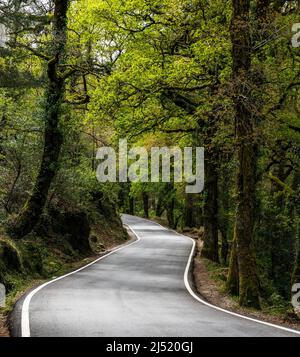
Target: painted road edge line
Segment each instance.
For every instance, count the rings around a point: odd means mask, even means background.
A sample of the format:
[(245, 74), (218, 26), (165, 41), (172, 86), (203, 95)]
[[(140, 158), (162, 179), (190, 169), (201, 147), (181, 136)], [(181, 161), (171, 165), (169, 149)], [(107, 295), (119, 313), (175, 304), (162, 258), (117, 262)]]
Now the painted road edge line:
[[(200, 298), (194, 291), (190, 285), (189, 280), (189, 274), (191, 266), (195, 251), (196, 243), (194, 239), (185, 235), (179, 233), (173, 230), (169, 229), (172, 232), (188, 240), (192, 241), (192, 247), (188, 261), (186, 267), (184, 274), (184, 280), (185, 286), (191, 296), (199, 302), (209, 307), (214, 309), (231, 315), (237, 317), (268, 326), (274, 328), (300, 335), (300, 331), (292, 329), (278, 325), (270, 323), (253, 318), (236, 313), (219, 307), (211, 304)], [(158, 225), (166, 229), (166, 228), (159, 223), (147, 220)], [(139, 236), (135, 233), (137, 237)]]
[[(169, 230), (177, 235), (189, 240), (192, 242), (192, 247), (186, 267), (184, 274), (184, 283), (187, 290), (194, 299), (203, 304), (209, 307), (222, 312), (236, 317), (254, 322), (285, 331), (293, 333), (300, 335), (300, 331), (295, 330), (291, 329), (281, 326), (259, 320), (226, 310), (217, 306), (211, 304), (200, 298), (193, 290), (190, 285), (189, 280), (189, 274), (193, 257), (194, 256), (196, 244), (194, 239), (179, 233), (173, 230), (168, 229), (160, 224), (156, 222), (150, 220), (144, 219), (154, 224), (161, 226), (165, 230)], [(48, 285), (80, 271), (94, 264), (108, 256), (114, 253), (131, 245), (138, 243), (141, 239), (140, 237), (130, 225), (124, 224), (123, 225), (128, 227), (134, 234), (136, 236), (137, 240), (131, 243), (123, 245), (102, 256), (94, 261), (81, 268), (45, 283), (40, 286), (27, 295), (23, 303), (22, 308), (21, 333), (21, 337), (30, 337), (29, 305), (32, 298), (36, 293)]]
[(219, 307), (211, 304), (200, 298), (194, 291), (191, 287), (189, 281), (189, 273), (191, 265), (195, 250), (195, 242), (192, 238), (182, 235), (184, 237), (188, 238), (193, 241), (193, 245), (186, 268), (184, 276), (184, 281), (186, 288), (188, 291), (192, 296), (194, 298), (200, 302), (207, 306), (223, 312), (234, 316), (265, 325), (270, 327), (279, 329), (300, 335), (300, 331), (292, 329), (278, 325), (263, 321), (253, 318), (236, 313), (233, 312)]
[(123, 226), (127, 226), (134, 234), (136, 237), (138, 239), (131, 243), (126, 243), (114, 249), (113, 250), (90, 263), (74, 271), (49, 281), (41, 285), (29, 293), (26, 297), (22, 305), (21, 316), (21, 337), (31, 337), (30, 332), (30, 323), (29, 312), (30, 302), (34, 295), (45, 287), (55, 282), (56, 282), (85, 269), (93, 265), (99, 261), (114, 253), (139, 242), (141, 237), (138, 237), (129, 225), (123, 224)]

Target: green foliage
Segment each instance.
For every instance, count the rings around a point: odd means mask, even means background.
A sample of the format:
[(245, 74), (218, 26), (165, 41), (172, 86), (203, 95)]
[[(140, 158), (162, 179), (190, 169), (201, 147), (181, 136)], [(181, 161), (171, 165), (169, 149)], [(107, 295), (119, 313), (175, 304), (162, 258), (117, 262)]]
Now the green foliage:
[[(194, 226), (201, 227), (204, 222), (203, 202), (208, 198), (207, 186), (203, 193), (187, 200), (183, 184), (149, 183), (98, 183), (95, 173), (97, 167), (96, 152), (100, 146), (117, 146), (119, 138), (127, 137), (130, 146), (144, 146), (150, 151), (151, 146), (205, 146), (206, 164), (214, 166), (218, 192), (216, 225), (222, 238), (218, 246), (232, 245), (236, 206), (235, 177), (237, 162), (233, 100), (238, 95), (236, 85), (232, 80), (232, 68), (230, 26), (232, 11), (232, 2), (192, 0), (100, 0), (80, 0), (71, 2), (68, 18), (68, 38), (66, 50), (58, 74), (66, 77), (65, 95), (60, 114), (60, 127), (64, 140), (58, 164), (59, 170), (51, 186), (44, 214), (48, 214), (51, 206), (85, 211), (94, 223), (100, 221), (103, 226), (112, 219), (119, 226), (118, 210), (128, 212), (133, 208), (136, 214), (144, 215), (143, 197), (147, 194), (150, 214), (168, 218), (171, 225), (184, 228), (190, 215)], [(299, 240), (299, 152), (300, 148), (299, 121), (299, 49), (291, 47), (291, 27), (298, 17), (297, 10), (271, 1), (263, 29), (259, 32), (255, 18), (256, 1), (251, 1), (250, 29), (252, 66), (245, 100), (256, 121), (254, 136), (258, 156), (257, 175), (255, 244), (262, 296), (272, 304), (281, 304), (281, 299), (288, 300)], [(2, 222), (18, 213), (32, 192), (39, 168), (43, 147), (46, 78), (52, 15), (35, 9), (29, 18), (26, 13), (18, 13), (20, 30), (11, 37), (10, 45), (0, 56), (0, 218)], [(29, 244), (23, 253), (33, 257), (31, 270), (53, 274), (64, 264), (45, 249), (42, 240), (31, 238), (36, 246)], [(14, 7), (4, 21), (14, 34), (16, 11)], [(62, 249), (76, 255), (67, 244)], [(228, 256), (222, 264), (228, 265)]]

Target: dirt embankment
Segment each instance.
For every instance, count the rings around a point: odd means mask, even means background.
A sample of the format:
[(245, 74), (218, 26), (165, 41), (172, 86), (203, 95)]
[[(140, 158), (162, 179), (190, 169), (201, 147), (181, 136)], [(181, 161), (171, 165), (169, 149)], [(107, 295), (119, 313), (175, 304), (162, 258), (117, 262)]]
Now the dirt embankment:
[(7, 327), (5, 317), (0, 315), (0, 337), (9, 337), (9, 331)]

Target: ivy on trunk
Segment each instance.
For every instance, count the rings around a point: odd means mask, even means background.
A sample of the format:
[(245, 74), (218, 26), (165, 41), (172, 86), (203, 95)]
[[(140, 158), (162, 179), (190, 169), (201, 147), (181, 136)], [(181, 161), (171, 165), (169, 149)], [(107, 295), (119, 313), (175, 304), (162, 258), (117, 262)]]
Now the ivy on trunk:
[(46, 93), (45, 118), (44, 143), (44, 149), (40, 167), (32, 193), (28, 200), (14, 222), (10, 225), (9, 230), (11, 235), (16, 238), (22, 238), (32, 231), (39, 219), (43, 211), (51, 184), (58, 170), (59, 164), (59, 155), (63, 141), (63, 137), (60, 126), (61, 105), (63, 100), (65, 88), (65, 77), (59, 73), (59, 66), (64, 62), (65, 56), (65, 50), (67, 39), (67, 14), (69, 1), (59, 0), (55, 0), (54, 5), (55, 3), (53, 22), (51, 52), (51, 58), (48, 62), (47, 66), (48, 86)]

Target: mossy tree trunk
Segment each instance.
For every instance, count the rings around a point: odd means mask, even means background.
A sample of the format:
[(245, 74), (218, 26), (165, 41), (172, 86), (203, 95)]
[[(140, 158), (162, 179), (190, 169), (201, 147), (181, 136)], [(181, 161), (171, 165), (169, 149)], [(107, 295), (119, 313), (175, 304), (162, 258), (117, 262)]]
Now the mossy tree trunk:
[(219, 262), (218, 241), (218, 179), (217, 168), (215, 163), (212, 157), (205, 160), (205, 195), (203, 211), (204, 223), (204, 234), (203, 239), (204, 243), (203, 247), (202, 254), (205, 258), (209, 259), (215, 262)]
[(219, 227), (221, 234), (221, 247), (220, 258), (222, 265), (226, 266), (228, 257), (229, 245), (228, 243), (227, 232), (223, 226), (219, 226)]
[(230, 255), (229, 270), (226, 285), (226, 287), (229, 293), (233, 295), (238, 296), (239, 294), (239, 273), (238, 264), (237, 249), (236, 238), (234, 235), (234, 239), (232, 242), (231, 251)]
[(237, 168), (236, 191), (237, 199), (235, 225), (235, 235), (237, 251), (239, 275), (239, 302), (241, 306), (246, 306), (260, 308), (259, 295), (259, 285), (256, 270), (256, 261), (253, 246), (254, 213), (255, 195), (256, 157), (254, 131), (255, 118), (251, 112), (250, 102), (251, 91), (250, 93), (251, 84), (249, 81), (251, 62), (251, 49), (249, 20), (250, 4), (250, 0), (233, 0), (233, 12), (230, 30), (232, 43), (233, 77), (235, 92), (234, 96), (235, 114), (235, 126), (237, 146)]
[(43, 211), (47, 199), (50, 186), (58, 169), (58, 161), (61, 148), (63, 142), (63, 138), (60, 126), (60, 114), (65, 88), (65, 78), (59, 74), (59, 67), (64, 61), (67, 36), (67, 14), (69, 1), (61, 0), (55, 0), (53, 23), (51, 51), (51, 59), (47, 64), (48, 86), (46, 94), (45, 117), (44, 144), (44, 148), (41, 163), (32, 194), (17, 218), (10, 228), (10, 233), (16, 238), (21, 238), (31, 232), (37, 223)]
[[(207, 124), (204, 130), (205, 134), (204, 139), (205, 153), (205, 185), (204, 190), (205, 190), (203, 210), (204, 228), (204, 232), (203, 239), (204, 243), (202, 253), (203, 256), (215, 262), (219, 262), (218, 235), (218, 176), (219, 156), (218, 149), (212, 141), (216, 134), (218, 117), (213, 113), (208, 113), (207, 118)], [(216, 92), (216, 88), (211, 89), (212, 94)]]
[[(229, 245), (228, 238), (230, 234), (230, 195), (229, 188), (231, 183), (230, 172), (227, 167), (223, 167), (219, 173), (220, 181), (218, 189), (219, 202), (218, 223), (218, 227), (221, 234), (221, 246), (220, 257), (221, 263), (225, 266), (227, 265), (229, 249)], [(222, 162), (226, 162), (230, 159), (226, 155), (220, 156), (219, 161)]]
[(298, 222), (297, 230), (297, 234), (296, 251), (295, 262), (294, 269), (292, 277), (292, 284), (300, 283), (300, 229), (299, 224)]
[(300, 171), (298, 169), (294, 174), (294, 175), (292, 188), (296, 191), (295, 198), (295, 202), (294, 213), (293, 213), (295, 221), (295, 233), (296, 237), (295, 248), (295, 258), (294, 269), (292, 277), (292, 284), (299, 283), (300, 283), (300, 200), (299, 196), (300, 180)]
[[(295, 245), (295, 223), (296, 217), (294, 208), (291, 204), (293, 201), (292, 195), (288, 195), (283, 186), (276, 181), (272, 180), (270, 199), (272, 203), (272, 217), (279, 217), (277, 220), (271, 219), (269, 225), (269, 231), (271, 235), (270, 244), (271, 242), (270, 251), (271, 262), (270, 271), (270, 276), (274, 286), (279, 294), (286, 299), (290, 299), (291, 288), (290, 284), (287, 284), (292, 274), (294, 266), (293, 257), (294, 259), (294, 252), (289, 248)], [(289, 146), (280, 141), (277, 141), (276, 146), (276, 152), (279, 162), (272, 168), (272, 177), (278, 178), (280, 183), (286, 184), (286, 182), (292, 170), (290, 169), (287, 154)], [(289, 222), (288, 225), (281, 220), (282, 212), (288, 212)]]

